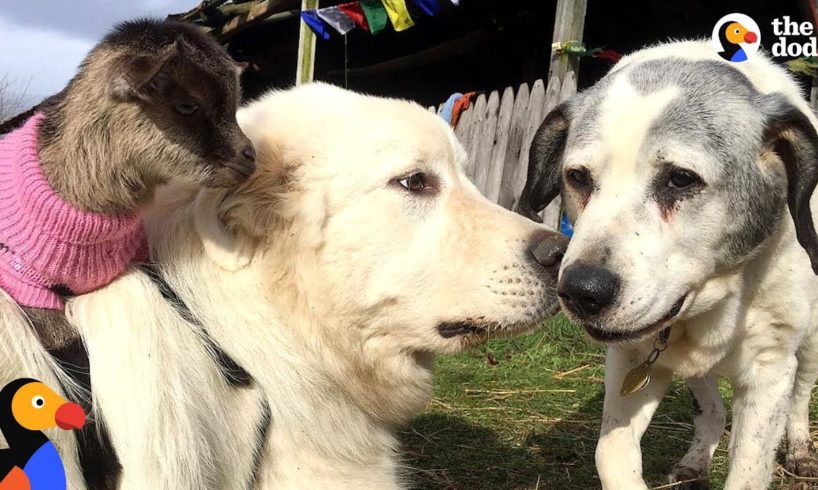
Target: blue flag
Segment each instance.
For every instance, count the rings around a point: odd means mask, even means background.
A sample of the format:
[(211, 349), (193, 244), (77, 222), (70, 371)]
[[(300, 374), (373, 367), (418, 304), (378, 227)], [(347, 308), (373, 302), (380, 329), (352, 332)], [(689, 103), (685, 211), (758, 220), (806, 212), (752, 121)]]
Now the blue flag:
[(440, 11), (440, 6), (437, 0), (414, 0), (414, 2), (423, 13), (429, 16), (433, 16), (437, 15)]
[(315, 10), (306, 10), (301, 12), (302, 19), (310, 28), (315, 34), (325, 40), (330, 40), (330, 32), (329, 27), (317, 14)]

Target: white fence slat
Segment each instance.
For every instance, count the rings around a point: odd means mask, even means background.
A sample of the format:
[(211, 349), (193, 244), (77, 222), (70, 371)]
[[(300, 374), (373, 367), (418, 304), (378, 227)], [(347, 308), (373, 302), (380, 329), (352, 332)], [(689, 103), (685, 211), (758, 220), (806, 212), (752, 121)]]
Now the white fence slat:
[(487, 101), (485, 121), (481, 130), (480, 137), (475, 146), (476, 150), (474, 156), (476, 157), (475, 168), (475, 184), (482, 193), (486, 195), (489, 174), (492, 161), (492, 149), (496, 139), (497, 123), (500, 102), (497, 90), (490, 93)]
[(487, 101), (485, 95), (481, 94), (474, 104), (470, 130), (468, 138), (469, 142), (469, 156), (465, 170), (468, 178), (474, 183), (477, 169), (477, 157), (476, 152), (483, 133), (486, 117), (486, 113)]
[[(529, 89), (527, 84), (523, 83), (518, 90), (514, 102), (512, 119), (509, 131), (508, 141), (503, 168), (503, 172), (498, 203), (504, 208), (511, 209), (522, 190), (527, 170), (527, 162), (520, 161), (520, 155), (522, 148), (522, 141), (527, 123), (527, 109), (529, 101)], [(519, 182), (522, 177), (522, 183)]]
[(454, 130), (458, 139), (467, 151), (471, 151), (470, 141), (468, 139), (471, 128), (471, 122), (473, 110), (473, 104), (461, 114), (457, 125)]
[(532, 87), (526, 117), (526, 124), (522, 140), (522, 147), (520, 153), (520, 163), (525, 162), (525, 170), (518, 175), (517, 188), (520, 189), (515, 195), (515, 202), (512, 209), (517, 209), (517, 201), (526, 179), (527, 168), (529, 152), (532, 140), (535, 133), (541, 124), (542, 120), (543, 101), (545, 94), (545, 88), (542, 80), (537, 80)]
[(491, 155), (489, 172), (487, 178), (485, 196), (491, 201), (495, 203), (499, 202), (501, 187), (508, 148), (508, 143), (512, 120), (514, 103), (514, 95), (512, 87), (507, 87), (504, 91), (500, 102), (497, 119), (497, 127)]
[(468, 143), (467, 134), (470, 128), (472, 112), (473, 112), (473, 104), (469, 108), (462, 112), (458, 121), (457, 125), (454, 129), (456, 135), (460, 141), (464, 146)]
[(546, 94), (545, 93), (543, 118), (562, 101), (561, 96), (561, 87), (559, 81), (556, 77), (552, 77), (548, 84)]
[[(570, 70), (562, 84), (555, 76), (547, 85), (539, 79), (530, 87), (524, 82), (515, 93), (512, 87), (507, 87), (503, 92), (493, 91), (487, 96), (483, 94), (473, 100), (469, 108), (461, 114), (455, 133), (469, 155), (464, 170), (467, 176), (488, 199), (508, 209), (516, 209), (519, 197), (527, 177), (529, 152), (533, 137), (545, 116), (559, 103), (576, 93), (576, 82), (574, 73)], [(546, 225), (557, 227), (560, 215), (560, 200), (558, 196), (541, 214)], [(439, 112), (433, 105), (429, 111)]]

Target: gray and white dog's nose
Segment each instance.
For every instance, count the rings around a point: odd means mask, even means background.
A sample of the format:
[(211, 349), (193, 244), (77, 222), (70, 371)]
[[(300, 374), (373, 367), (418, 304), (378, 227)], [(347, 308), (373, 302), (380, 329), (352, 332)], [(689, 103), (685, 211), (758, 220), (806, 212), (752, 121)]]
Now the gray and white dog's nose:
[(558, 294), (563, 301), (565, 307), (581, 319), (588, 319), (598, 314), (612, 304), (619, 290), (620, 282), (619, 277), (603, 267), (581, 263), (576, 263), (564, 270), (558, 286)]

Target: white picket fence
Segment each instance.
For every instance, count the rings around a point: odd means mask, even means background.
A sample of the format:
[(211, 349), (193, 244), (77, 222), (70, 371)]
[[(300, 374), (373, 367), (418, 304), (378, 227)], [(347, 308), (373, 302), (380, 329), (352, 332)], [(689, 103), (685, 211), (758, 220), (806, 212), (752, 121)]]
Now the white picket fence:
[[(501, 94), (496, 90), (487, 95), (481, 94), (460, 117), (455, 133), (470, 155), (465, 171), (469, 178), (488, 199), (508, 209), (515, 209), (526, 179), (529, 151), (535, 133), (547, 113), (559, 103), (574, 94), (577, 86), (572, 71), (562, 83), (554, 77), (547, 90), (543, 80), (538, 80), (530, 87), (524, 82), (515, 92), (512, 87), (507, 87)], [(546, 224), (557, 227), (559, 219), (560, 201), (556, 199), (542, 214)]]

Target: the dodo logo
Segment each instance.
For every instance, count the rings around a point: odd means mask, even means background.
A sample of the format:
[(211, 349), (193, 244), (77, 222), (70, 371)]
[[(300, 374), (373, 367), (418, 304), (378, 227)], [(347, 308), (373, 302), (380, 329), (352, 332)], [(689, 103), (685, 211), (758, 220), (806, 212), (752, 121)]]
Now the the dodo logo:
[(716, 23), (712, 35), (712, 42), (719, 55), (726, 60), (733, 62), (744, 62), (754, 55), (760, 46), (760, 30), (754, 20), (745, 14), (733, 13), (723, 17)]
[(65, 470), (61, 459), (55, 447), (42, 431), (58, 427), (63, 430), (78, 430), (85, 424), (85, 413), (79, 405), (68, 402), (46, 385), (34, 379), (22, 378), (8, 383), (0, 392), (0, 428), (8, 446), (6, 449), (0, 449), (0, 490), (65, 490), (67, 486)]

